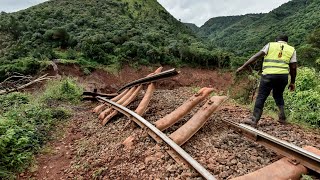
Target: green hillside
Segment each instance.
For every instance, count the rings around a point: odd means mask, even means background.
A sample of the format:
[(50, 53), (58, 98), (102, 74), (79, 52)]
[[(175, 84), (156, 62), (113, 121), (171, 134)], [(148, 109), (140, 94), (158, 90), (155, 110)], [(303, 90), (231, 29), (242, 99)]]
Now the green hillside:
[(238, 16), (214, 18), (210, 20), (200, 28), (198, 35), (202, 37), (206, 37), (210, 39), (212, 43), (217, 46), (233, 52), (239, 55), (243, 55), (247, 56), (260, 49), (269, 41), (273, 41), (276, 35), (281, 32), (288, 33), (290, 44), (299, 47), (305, 44), (307, 35), (311, 33), (314, 29), (320, 25), (320, 1), (316, 0), (293, 0), (266, 14), (262, 14)]
[(238, 16), (229, 16), (212, 18), (205, 23), (200, 29), (197, 34), (202, 37), (208, 37), (211, 39), (221, 36), (223, 31), (229, 31), (229, 33), (233, 33), (240, 29), (238, 28), (243, 28), (264, 16), (264, 14), (246, 14), (248, 15)]
[(192, 23), (184, 23), (186, 26), (192, 30), (192, 32), (197, 33), (199, 31), (199, 27), (196, 25)]
[[(6, 40), (0, 40), (0, 76), (3, 76), (13, 71), (26, 71), (15, 67), (28, 62), (34, 63), (44, 60), (51, 60), (57, 58), (66, 58), (99, 63), (99, 64), (120, 66), (125, 63), (134, 64), (152, 64), (156, 63), (177, 65), (187, 63), (202, 65), (218, 65), (220, 60), (224, 61), (224, 55), (217, 54), (207, 48), (206, 44), (200, 41), (192, 31), (172, 16), (155, 0), (108, 0), (104, 1), (86, 0), (52, 0), (36, 6), (14, 13), (1, 13), (0, 18), (0, 36), (4, 36)], [(8, 65), (14, 63), (14, 67)]]

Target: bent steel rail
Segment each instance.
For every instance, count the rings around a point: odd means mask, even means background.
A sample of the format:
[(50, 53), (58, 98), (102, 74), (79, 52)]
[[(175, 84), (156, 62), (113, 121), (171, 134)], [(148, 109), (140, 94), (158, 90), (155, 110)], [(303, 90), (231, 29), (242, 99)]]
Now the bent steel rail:
[(177, 69), (171, 69), (166, 71), (165, 71), (151, 76), (139, 79), (129, 83), (120, 88), (117, 92), (118, 93), (125, 89), (130, 88), (134, 86), (140, 85), (143, 84), (150, 83), (156, 81), (174, 76), (180, 74), (175, 70)]
[(82, 95), (85, 96), (90, 96), (94, 97), (98, 96), (105, 97), (109, 99), (113, 98), (119, 95), (118, 93), (108, 94), (98, 93), (96, 92), (84, 91)]
[(98, 96), (96, 98), (110, 105), (115, 109), (122, 113), (136, 122), (139, 126), (148, 128), (150, 130), (154, 133), (166, 143), (175, 151), (187, 162), (200, 174), (205, 178), (211, 180), (215, 180), (216, 178), (208, 171), (179, 146), (172, 140), (158, 129), (149, 122), (134, 112), (125, 107), (105, 98)]
[(301, 164), (307, 168), (312, 170), (318, 173), (320, 173), (320, 156), (313, 153), (305, 150), (295, 145), (279, 139), (256, 129), (244, 124), (239, 124), (229, 120), (222, 120), (227, 123), (234, 129), (238, 132), (242, 133), (243, 134), (250, 139), (251, 139), (259, 144), (271, 149), (276, 152), (290, 159), (293, 164)]

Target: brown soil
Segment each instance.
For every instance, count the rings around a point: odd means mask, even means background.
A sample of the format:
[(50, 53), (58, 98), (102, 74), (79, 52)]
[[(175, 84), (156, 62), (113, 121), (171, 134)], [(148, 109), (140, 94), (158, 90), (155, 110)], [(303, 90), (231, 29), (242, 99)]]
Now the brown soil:
[[(74, 115), (66, 129), (66, 135), (62, 138), (49, 143), (55, 150), (54, 153), (38, 155), (37, 160), (38, 168), (35, 172), (21, 174), (20, 179), (34, 178), (39, 179), (160, 179), (196, 179), (200, 177), (193, 171), (177, 165), (166, 152), (165, 147), (159, 146), (149, 137), (145, 137), (142, 129), (127, 127), (128, 119), (120, 115), (115, 118), (104, 127), (100, 124), (96, 115), (90, 112), (97, 105), (88, 102), (75, 109)], [(201, 129), (182, 147), (201, 164), (217, 177), (224, 179), (228, 179), (252, 172), (273, 162), (280, 158), (274, 152), (246, 139), (224, 125), (221, 119), (225, 119), (240, 122), (250, 116), (251, 111), (229, 103), (222, 107), (220, 111), (213, 115)], [(182, 68), (180, 75), (170, 80), (166, 80), (157, 84), (158, 89), (154, 94), (144, 118), (151, 122), (155, 121), (174, 110), (195, 93), (196, 87), (211, 86), (216, 89), (216, 93), (223, 93), (232, 83), (232, 77), (230, 73), (223, 73), (215, 71), (187, 68)], [(58, 67), (67, 75), (78, 76), (78, 79), (89, 91), (96, 87), (103, 92), (113, 92), (127, 82), (143, 77), (153, 71), (149, 68), (144, 67), (138, 70), (126, 66), (117, 76), (98, 70), (87, 76), (83, 75), (77, 66), (72, 67), (63, 65)], [(320, 131), (305, 129), (296, 125), (290, 124), (286, 126), (280, 125), (272, 118), (263, 116), (258, 129), (299, 146), (311, 145), (320, 148)], [(178, 123), (164, 132), (169, 135), (192, 117), (201, 104)], [(121, 143), (133, 133), (138, 137), (134, 143), (134, 149), (128, 150)], [(142, 97), (141, 93), (136, 101), (128, 107), (134, 110)]]
[[(53, 140), (46, 145), (47, 151), (36, 156), (36, 161), (32, 168), (37, 170), (31, 170), (32, 172), (28, 171), (25, 173), (21, 173), (18, 177), (18, 179), (28, 179), (31, 177), (37, 179), (49, 179), (53, 180), (60, 179), (64, 179), (64, 171), (71, 166), (70, 164), (74, 155), (72, 151), (72, 147), (74, 147), (76, 141), (83, 138), (83, 133), (79, 130), (82, 122), (78, 121), (83, 119), (84, 114), (87, 114), (85, 110), (90, 110), (91, 104), (84, 104), (83, 107), (73, 107), (74, 113), (72, 118), (69, 122), (62, 125), (58, 125), (53, 133), (59, 135), (56, 137), (52, 137), (56, 140)], [(60, 135), (62, 132), (62, 136)]]
[[(109, 73), (103, 70), (99, 69), (94, 70), (90, 75), (86, 75), (82, 72), (80, 67), (77, 65), (71, 64), (73, 65), (58, 64), (58, 74), (60, 75), (77, 77), (80, 83), (82, 83), (86, 89), (86, 90), (91, 91), (96, 88), (101, 92), (106, 93), (110, 93), (114, 92), (125, 84), (137, 79), (145, 77), (159, 67), (152, 68), (143, 66), (136, 69), (129, 66), (125, 66), (116, 74)], [(229, 72), (224, 72), (216, 70), (201, 69), (197, 69), (186, 67), (176, 69), (181, 73), (179, 75), (164, 81), (160, 81), (157, 85), (157, 89), (171, 89), (179, 87), (213, 87), (218, 91), (222, 91), (228, 89), (233, 82), (232, 74)], [(45, 72), (51, 75), (55, 75), (55, 73), (51, 67)], [(166, 65), (163, 70), (163, 71), (173, 68)]]

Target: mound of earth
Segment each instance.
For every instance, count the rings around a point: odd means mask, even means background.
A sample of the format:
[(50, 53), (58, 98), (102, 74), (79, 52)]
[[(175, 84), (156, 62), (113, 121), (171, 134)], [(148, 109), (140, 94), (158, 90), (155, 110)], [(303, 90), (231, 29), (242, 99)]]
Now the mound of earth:
[[(145, 77), (159, 67), (149, 68), (151, 67), (142, 66), (138, 68), (134, 68), (129, 66), (125, 66), (118, 72), (114, 74), (101, 69), (95, 69), (92, 73), (88, 75), (84, 74), (82, 70), (78, 65), (74, 64), (57, 64), (58, 70), (55, 72), (51, 66), (46, 72), (50, 75), (55, 75), (57, 74), (65, 76), (72, 76), (77, 78), (79, 82), (83, 84), (87, 91), (91, 91), (96, 88), (99, 91), (105, 93), (112, 93), (127, 83)], [(213, 87), (218, 92), (227, 90), (233, 82), (232, 73), (228, 72), (224, 72), (217, 70), (199, 69), (187, 67), (183, 67), (176, 70), (180, 72), (179, 75), (164, 81), (160, 81), (157, 85), (157, 89), (172, 89), (180, 87)], [(165, 66), (163, 71), (173, 68), (169, 66)]]

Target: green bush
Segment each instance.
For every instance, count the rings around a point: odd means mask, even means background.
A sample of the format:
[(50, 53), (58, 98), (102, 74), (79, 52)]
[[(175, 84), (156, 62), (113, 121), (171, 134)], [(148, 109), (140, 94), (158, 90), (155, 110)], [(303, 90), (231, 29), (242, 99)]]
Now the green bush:
[[(232, 86), (230, 88), (228, 94), (234, 99), (243, 104), (248, 104), (252, 103), (254, 96), (259, 84), (260, 77), (257, 71), (252, 71), (254, 72), (249, 74), (247, 73), (237, 74), (234, 80), (234, 82)], [(245, 81), (241, 81), (244, 79), (245, 79)]]
[[(13, 93), (0, 96), (0, 175), (0, 179), (15, 179), (15, 173), (23, 171), (24, 168), (28, 167), (33, 158), (33, 156), (50, 137), (48, 133), (57, 122), (67, 119), (71, 114), (65, 108), (60, 106), (61, 103), (57, 100), (75, 102), (80, 101), (81, 88), (77, 86), (74, 80), (67, 78), (60, 80), (52, 81), (46, 86), (46, 90), (38, 97), (33, 99), (30, 95), (23, 93)], [(51, 99), (55, 100), (56, 106), (52, 107), (42, 101), (48, 102)]]
[[(314, 69), (308, 68), (299, 68), (297, 77), (296, 82), (296, 92), (289, 92), (287, 89), (284, 93), (284, 97), (286, 105), (286, 112), (290, 119), (295, 122), (304, 122), (316, 127), (320, 127), (320, 78), (318, 73)], [(273, 111), (277, 111), (277, 108), (272, 97), (268, 97), (267, 102), (266, 100), (265, 109)]]
[(2, 65), (0, 63), (0, 81), (4, 80), (6, 78), (12, 74), (14, 73), (18, 73), (26, 75), (33, 75), (37, 73), (41, 68), (41, 62), (40, 62), (33, 58), (20, 58), (22, 59), (18, 59), (12, 62), (7, 63)]
[(73, 49), (68, 49), (67, 52), (67, 59), (75, 60), (78, 56), (77, 55), (77, 51)]
[(45, 47), (40, 47), (35, 49), (32, 54), (33, 57), (41, 60), (48, 60), (46, 59), (51, 60), (56, 59), (58, 56), (53, 50), (51, 47), (47, 47), (43, 46)]
[(313, 67), (316, 63), (317, 56), (318, 58), (320, 54), (320, 49), (313, 47), (310, 45), (304, 45), (297, 49), (297, 53), (299, 61), (298, 63), (304, 66), (306, 66)]
[(19, 108), (21, 105), (26, 104), (30, 101), (29, 98), (29, 96), (27, 94), (16, 92), (3, 96), (0, 96), (0, 114), (2, 114), (13, 108)]
[(315, 89), (317, 85), (320, 85), (319, 79), (320, 81), (319, 74), (314, 70), (316, 69), (306, 68), (299, 68), (298, 70), (298, 74), (296, 80), (296, 86), (297, 92), (302, 91), (311, 90)]
[(320, 92), (317, 92), (312, 90), (308, 90), (306, 91), (301, 91), (297, 93), (293, 96), (292, 100), (289, 104), (291, 109), (291, 115), (294, 120), (298, 122), (300, 121), (304, 121), (308, 123), (317, 127), (320, 127), (320, 118), (319, 120), (320, 114)]
[(47, 138), (47, 132), (51, 126), (54, 120), (52, 117), (51, 110), (38, 105), (33, 104), (24, 104), (17, 108), (13, 107), (6, 112), (0, 116), (0, 178), (7, 179), (11, 179), (14, 177), (14, 173), (21, 171), (28, 166), (31, 161), (33, 157), (33, 153), (35, 153)]
[(231, 60), (230, 64), (231, 68), (236, 69), (240, 67), (248, 60), (247, 58), (234, 56), (234, 57), (231, 58)]
[(47, 87), (46, 85), (46, 90), (43, 95), (42, 97), (43, 101), (47, 102), (58, 101), (64, 101), (75, 102), (73, 103), (79, 102), (80, 99), (82, 94), (82, 90), (73, 79), (69, 78), (66, 78), (59, 81), (52, 81), (48, 82)]

